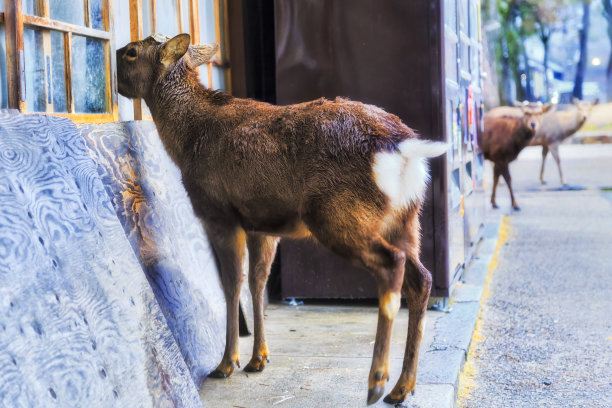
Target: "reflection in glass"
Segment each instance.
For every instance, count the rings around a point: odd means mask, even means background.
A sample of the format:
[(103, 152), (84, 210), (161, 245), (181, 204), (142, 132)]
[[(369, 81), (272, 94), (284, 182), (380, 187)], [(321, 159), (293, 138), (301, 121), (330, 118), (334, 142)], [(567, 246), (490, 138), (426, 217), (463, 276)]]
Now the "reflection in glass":
[(83, 0), (49, 0), (49, 11), (51, 19), (70, 23), (78, 25), (84, 25), (84, 4)]
[(41, 31), (25, 28), (23, 36), (24, 40), (26, 89), (26, 100), (27, 110), (31, 112), (42, 112), (46, 111), (45, 96), (44, 65), (43, 42), (43, 35)]
[(23, 14), (32, 15), (41, 15), (41, 13), (39, 13), (38, 0), (22, 0), (22, 12)]
[(181, 16), (182, 32), (185, 33), (192, 33), (190, 32), (189, 11), (189, 0), (180, 0), (181, 2)]
[(54, 112), (67, 112), (66, 100), (65, 77), (64, 50), (64, 34), (56, 31), (50, 31), (51, 47), (51, 63)]
[(73, 39), (72, 62), (72, 81), (75, 112), (80, 113), (103, 113), (108, 111), (106, 97), (106, 77), (104, 47), (102, 41), (90, 38), (74, 35)]
[(151, 0), (142, 0), (142, 21), (143, 35), (145, 38), (152, 34), (151, 29), (152, 31), (151, 22)]
[(216, 90), (224, 90), (226, 89), (225, 78), (225, 70), (215, 66), (212, 67), (213, 71), (213, 81), (212, 88)]
[(0, 23), (0, 109), (4, 109), (8, 108), (8, 101), (7, 78), (7, 73), (6, 69), (7, 67), (6, 54), (5, 31), (4, 25)]
[(204, 0), (199, 2), (199, 13), (200, 33), (201, 43), (209, 43), (216, 42), (215, 24), (214, 5), (213, 0)]
[(102, 13), (102, 0), (89, 0), (90, 15), (90, 19), (91, 27), (95, 29), (104, 30), (103, 24)]

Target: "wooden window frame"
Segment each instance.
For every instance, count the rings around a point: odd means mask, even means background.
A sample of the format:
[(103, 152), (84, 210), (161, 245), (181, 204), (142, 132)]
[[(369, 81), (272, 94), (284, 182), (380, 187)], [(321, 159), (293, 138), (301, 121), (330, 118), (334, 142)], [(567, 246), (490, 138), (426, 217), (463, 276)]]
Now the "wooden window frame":
[[(4, 23), (6, 36), (8, 109), (18, 109), (22, 113), (46, 114), (67, 117), (77, 123), (100, 123), (119, 120), (119, 115), (117, 98), (116, 59), (112, 13), (112, 0), (102, 0), (103, 30), (93, 29), (89, 20), (89, 0), (83, 0), (85, 11), (85, 27), (55, 20), (49, 19), (49, 0), (37, 0), (37, 8), (42, 11), (43, 16), (37, 16), (22, 14), (22, 0), (4, 0), (5, 11), (0, 13), (0, 23)], [(43, 34), (44, 55), (50, 57), (50, 30), (64, 33), (64, 63), (67, 113), (52, 112), (52, 106), (45, 97), (47, 112), (28, 112), (26, 104), (26, 93), (23, 27), (40, 29)], [(104, 43), (106, 82), (105, 89), (109, 112), (101, 114), (95, 113), (74, 113), (74, 101), (72, 89), (72, 34), (100, 40)], [(232, 92), (229, 59), (229, 48), (222, 40), (229, 39), (228, 24), (228, 0), (213, 0), (215, 20), (215, 41), (221, 45), (216, 61), (206, 64), (208, 84), (212, 88), (213, 78), (213, 63), (222, 69), (227, 91)], [(130, 24), (130, 41), (137, 41), (143, 39), (142, 1), (148, 1), (151, 5), (151, 28), (154, 33), (156, 29), (155, 0), (129, 0)], [(189, 14), (189, 30), (194, 45), (200, 42), (199, 0), (188, 0)], [(142, 100), (133, 100), (135, 121), (143, 118)], [(181, 0), (175, 0), (177, 5), (177, 15), (179, 31), (183, 32), (187, 27), (183, 27)], [(50, 87), (45, 86), (45, 96), (49, 91)], [(47, 68), (45, 63), (45, 77)]]
[[(224, 71), (224, 75), (227, 91), (231, 93), (230, 73), (229, 62), (229, 47), (224, 47), (221, 39), (228, 39), (228, 17), (227, 0), (214, 0), (213, 2), (215, 21), (215, 40), (220, 46), (217, 56), (221, 61), (218, 65)], [(142, 6), (143, 2), (149, 2), (151, 15), (150, 20), (151, 33), (156, 33), (157, 26), (156, 9), (156, 0), (129, 0), (130, 18), (130, 41), (137, 41), (143, 39), (143, 25)], [(191, 37), (192, 44), (200, 44), (199, 0), (188, 0), (189, 14), (189, 30)], [(134, 115), (134, 120), (142, 120), (143, 116), (142, 99), (133, 99)], [(183, 27), (182, 16), (182, 7), (181, 0), (174, 0), (176, 4), (178, 24), (179, 32), (185, 32), (187, 27)], [(206, 63), (208, 88), (212, 88), (213, 76), (212, 62)], [(160, 33), (165, 35), (168, 33)]]
[[(114, 49), (114, 37), (112, 31), (112, 15), (111, 0), (102, 0), (102, 30), (92, 28), (89, 13), (89, 0), (83, 0), (85, 26), (49, 19), (49, 0), (37, 0), (37, 9), (41, 11), (42, 16), (30, 15), (22, 13), (22, 0), (4, 0), (5, 11), (1, 18), (5, 24), (6, 40), (8, 107), (26, 113), (46, 114), (67, 117), (78, 123), (98, 123), (118, 120), (118, 111), (115, 72), (116, 63)], [(25, 65), (24, 52), (24, 40), (23, 36), (25, 27), (41, 30), (43, 37), (43, 52), (46, 60), (51, 61), (51, 31), (63, 33), (66, 103), (67, 113), (53, 112), (53, 103), (48, 94), (51, 90), (52, 84), (48, 84), (45, 79), (45, 96), (46, 112), (29, 112), (26, 103)], [(105, 95), (108, 113), (74, 113), (74, 96), (72, 86), (72, 38), (73, 34), (102, 41), (105, 58), (105, 70), (106, 74)], [(44, 64), (45, 78), (48, 78), (47, 71), (49, 64)]]

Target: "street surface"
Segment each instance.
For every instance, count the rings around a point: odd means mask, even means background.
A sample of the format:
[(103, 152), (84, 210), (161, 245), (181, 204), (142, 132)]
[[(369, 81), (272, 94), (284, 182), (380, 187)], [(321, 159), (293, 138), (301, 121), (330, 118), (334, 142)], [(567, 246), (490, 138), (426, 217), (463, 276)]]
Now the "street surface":
[[(541, 156), (541, 147), (528, 147), (510, 167), (516, 199), (523, 211), (511, 211), (507, 186), (499, 185), (497, 192), (498, 210), (491, 211), (492, 217), (505, 215), (501, 230), (497, 253), (492, 262), (482, 301), (481, 313), (459, 387), (458, 406), (463, 408), (526, 407), (612, 407), (612, 144), (602, 145), (561, 145), (560, 154), (564, 173), (570, 189), (561, 189), (556, 165), (549, 154), (545, 175), (548, 185), (541, 186), (538, 179)], [(490, 194), (491, 170), (487, 169), (487, 187)]]

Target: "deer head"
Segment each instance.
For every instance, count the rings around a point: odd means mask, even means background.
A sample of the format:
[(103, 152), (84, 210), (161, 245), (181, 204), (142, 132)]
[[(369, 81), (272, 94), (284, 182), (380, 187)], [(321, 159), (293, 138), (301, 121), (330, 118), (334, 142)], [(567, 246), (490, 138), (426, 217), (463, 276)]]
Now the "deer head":
[(161, 34), (155, 34), (140, 41), (130, 43), (116, 52), (118, 79), (118, 90), (121, 95), (130, 98), (145, 98), (152, 88), (152, 84), (157, 82), (173, 69), (176, 64), (182, 60), (188, 65), (194, 68), (207, 62), (215, 55), (218, 49), (218, 44), (190, 45), (191, 37), (187, 34), (180, 34), (171, 39)]

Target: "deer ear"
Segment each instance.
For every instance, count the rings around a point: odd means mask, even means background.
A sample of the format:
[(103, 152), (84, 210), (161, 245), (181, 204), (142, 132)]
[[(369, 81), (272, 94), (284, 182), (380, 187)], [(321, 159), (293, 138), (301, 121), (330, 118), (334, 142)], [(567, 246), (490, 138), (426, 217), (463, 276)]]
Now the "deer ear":
[(543, 106), (543, 112), (545, 113), (549, 111), (553, 108), (554, 105), (550, 103), (547, 103), (547, 104)]
[(160, 61), (165, 65), (173, 64), (181, 58), (188, 50), (191, 38), (189, 34), (180, 34), (164, 43), (161, 48)]
[(599, 98), (596, 98), (593, 102), (592, 104), (593, 106), (598, 104), (599, 102)]
[(188, 53), (190, 57), (192, 66), (195, 67), (199, 66), (210, 61), (210, 60), (216, 53), (219, 47), (217, 43), (212, 43), (208, 44), (190, 45)]

